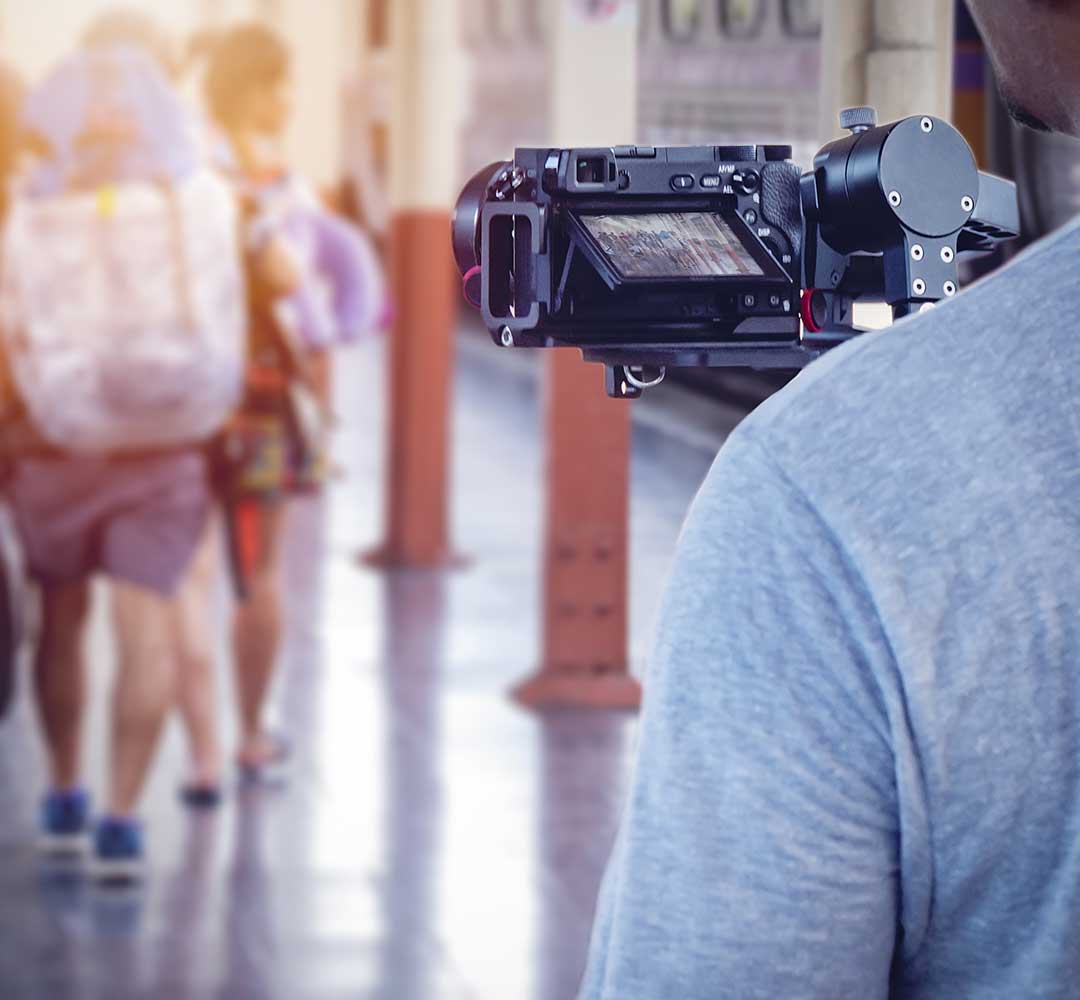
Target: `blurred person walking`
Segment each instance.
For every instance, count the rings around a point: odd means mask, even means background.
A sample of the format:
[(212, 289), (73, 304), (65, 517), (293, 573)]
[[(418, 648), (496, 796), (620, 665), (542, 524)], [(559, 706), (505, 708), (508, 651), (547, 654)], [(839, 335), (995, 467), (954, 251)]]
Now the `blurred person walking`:
[[(174, 663), (174, 690), (189, 740), (190, 772), (181, 787), (181, 797), (188, 805), (215, 806), (220, 799), (219, 782), (222, 764), (222, 754), (216, 710), (216, 688), (213, 625), (213, 605), (218, 578), (220, 519), (211, 515), (190, 566), (169, 605), (166, 629), (168, 646)], [(175, 87), (179, 87), (189, 60), (170, 37), (155, 22), (138, 9), (119, 7), (105, 13), (89, 27), (82, 42), (92, 48), (127, 46), (141, 50), (152, 59)], [(193, 135), (207, 158), (213, 161), (205, 122), (190, 108)]]
[(91, 830), (90, 798), (82, 783), (81, 743), (87, 680), (83, 644), (93, 574), (108, 576), (119, 664), (112, 697), (110, 776), (105, 814), (95, 826), (95, 873), (105, 879), (136, 877), (141, 871), (142, 833), (134, 812), (176, 689), (176, 594), (208, 529), (211, 499), (202, 444), (234, 407), (243, 359), (243, 297), (233, 204), (226, 189), (201, 165), (196, 126), (147, 49), (160, 60), (168, 42), (141, 13), (112, 13), (88, 32), (85, 46), (29, 95), (21, 117), (39, 157), (14, 205), (6, 239), (4, 342), (34, 441), (14, 463), (8, 491), (31, 575), (42, 587), (42, 628), (35, 664), (35, 692), (47, 747), (51, 785), (42, 811), (43, 846), (68, 851), (82, 842)]
[[(18, 128), (18, 113), (24, 94), (24, 87), (18, 76), (6, 66), (0, 65), (0, 221), (6, 215), (9, 190), (20, 155)], [(20, 647), (18, 593), (17, 583), (9, 572), (0, 572), (0, 716), (3, 720), (14, 698), (16, 665)], [(16, 404), (8, 370), (0, 352), (0, 484), (8, 470), (4, 436), (10, 415)], [(10, 539), (11, 521), (5, 516), (0, 526), (0, 539)], [(0, 558), (0, 568), (7, 570), (8, 560)], [(8, 547), (0, 543), (0, 553)]]
[[(330, 422), (330, 348), (377, 327), (387, 309), (381, 274), (371, 247), (355, 229), (327, 211), (307, 184), (286, 166), (277, 148), (291, 115), (291, 56), (285, 43), (267, 27), (252, 23), (236, 25), (211, 42), (203, 81), (207, 110), (222, 136), (223, 151), (247, 216), (246, 239), (254, 266), (249, 267), (249, 365), (244, 404), (220, 440), (215, 463), (217, 485), (227, 516), (230, 559), (239, 597), (234, 614), (232, 637), (240, 733), (237, 761), (243, 777), (259, 781), (280, 777), (290, 755), (286, 739), (266, 727), (264, 713), (283, 638), (283, 550), (288, 498), (320, 491), (327, 477), (326, 435)], [(203, 703), (201, 719), (189, 703), (185, 713), (198, 759), (198, 731), (209, 732), (211, 704)], [(193, 788), (192, 801), (216, 801), (214, 786), (205, 784), (203, 797)]]

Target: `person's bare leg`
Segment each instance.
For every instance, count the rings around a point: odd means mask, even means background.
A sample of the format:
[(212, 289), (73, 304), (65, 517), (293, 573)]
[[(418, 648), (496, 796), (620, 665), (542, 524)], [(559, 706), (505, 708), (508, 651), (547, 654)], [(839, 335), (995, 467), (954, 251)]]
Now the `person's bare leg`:
[(111, 777), (107, 812), (111, 818), (130, 818), (134, 813), (168, 713), (175, 700), (175, 657), (170, 645), (170, 620), (172, 601), (168, 598), (132, 584), (117, 582), (112, 586), (113, 615), (118, 651), (118, 670), (113, 691)]
[(83, 580), (74, 583), (42, 588), (42, 609), (41, 634), (35, 658), (34, 681), (35, 696), (47, 749), (52, 787), (58, 790), (71, 790), (79, 785), (83, 717), (86, 697), (86, 672), (83, 644), (85, 625), (89, 609), (89, 581)]
[(218, 723), (213, 648), (213, 599), (219, 571), (218, 542), (219, 526), (215, 518), (211, 523), (175, 600), (170, 618), (171, 643), (177, 657), (177, 696), (189, 743), (191, 762), (189, 784), (197, 788), (209, 788), (220, 784), (222, 760)]
[(283, 632), (282, 597), (282, 565), (286, 504), (282, 502), (263, 510), (262, 546), (259, 563), (251, 574), (248, 598), (238, 603), (233, 621), (233, 641), (236, 690), (241, 727), (239, 757), (243, 763), (262, 763), (273, 750), (263, 729), (263, 711), (276, 666)]

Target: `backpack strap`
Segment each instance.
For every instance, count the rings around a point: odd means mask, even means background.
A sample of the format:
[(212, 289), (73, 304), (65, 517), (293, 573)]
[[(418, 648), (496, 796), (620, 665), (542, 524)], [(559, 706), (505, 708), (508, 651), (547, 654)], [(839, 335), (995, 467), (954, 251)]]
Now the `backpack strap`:
[(196, 313), (193, 297), (193, 285), (186, 226), (181, 199), (174, 185), (166, 183), (161, 186), (169, 205), (170, 229), (176, 266), (176, 279), (178, 298), (183, 308), (186, 322), (191, 333), (196, 332)]

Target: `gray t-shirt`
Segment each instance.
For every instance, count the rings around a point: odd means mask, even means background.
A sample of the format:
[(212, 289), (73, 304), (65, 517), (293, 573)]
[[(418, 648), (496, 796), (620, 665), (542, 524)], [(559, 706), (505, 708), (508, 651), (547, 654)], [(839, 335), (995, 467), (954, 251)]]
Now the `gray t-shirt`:
[(829, 353), (745, 421), (724, 447), (688, 518), (663, 606), (647, 684), (636, 774), (601, 899), (582, 996), (588, 1000), (809, 1000), (1029, 1000), (1080, 996), (1080, 222), (1075, 222), (953, 301)]

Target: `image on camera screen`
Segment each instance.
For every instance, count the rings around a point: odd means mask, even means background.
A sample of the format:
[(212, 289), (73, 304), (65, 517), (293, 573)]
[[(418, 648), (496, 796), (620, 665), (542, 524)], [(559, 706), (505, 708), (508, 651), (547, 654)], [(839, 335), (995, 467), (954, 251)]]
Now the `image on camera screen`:
[(720, 277), (763, 276), (764, 272), (722, 215), (705, 212), (680, 212), (630, 215), (585, 215), (581, 220), (612, 265), (624, 279), (655, 278), (670, 279)]

